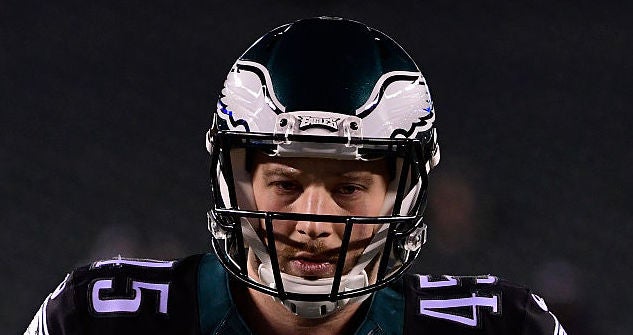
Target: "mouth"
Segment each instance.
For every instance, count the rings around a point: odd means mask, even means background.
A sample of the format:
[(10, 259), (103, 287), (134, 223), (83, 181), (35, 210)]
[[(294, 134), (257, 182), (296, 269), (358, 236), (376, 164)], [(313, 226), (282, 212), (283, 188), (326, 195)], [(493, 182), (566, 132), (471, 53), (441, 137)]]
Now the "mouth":
[(336, 263), (328, 259), (311, 254), (305, 254), (301, 253), (289, 260), (290, 274), (302, 277), (312, 280), (321, 278), (332, 277), (335, 271)]

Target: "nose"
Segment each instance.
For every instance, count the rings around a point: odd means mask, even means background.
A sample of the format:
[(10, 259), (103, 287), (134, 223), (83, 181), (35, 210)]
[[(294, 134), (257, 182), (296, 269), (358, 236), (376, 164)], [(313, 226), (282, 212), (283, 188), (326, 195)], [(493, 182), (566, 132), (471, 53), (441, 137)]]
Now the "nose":
[[(296, 212), (311, 214), (336, 214), (336, 204), (331, 197), (329, 193), (322, 187), (310, 187), (305, 189), (301, 196), (295, 202), (296, 207), (295, 208)], [(306, 221), (298, 221), (294, 229), (301, 235), (306, 235), (312, 239), (323, 238), (330, 236), (334, 232), (333, 227), (333, 223), (326, 222)]]

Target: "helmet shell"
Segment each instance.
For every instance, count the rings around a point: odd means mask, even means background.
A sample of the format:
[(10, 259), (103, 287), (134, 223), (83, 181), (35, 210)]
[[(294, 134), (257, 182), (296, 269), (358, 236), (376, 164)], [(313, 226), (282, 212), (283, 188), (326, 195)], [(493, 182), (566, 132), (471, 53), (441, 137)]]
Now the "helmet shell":
[(301, 20), (274, 29), (255, 42), (235, 63), (225, 82), (217, 107), (220, 129), (264, 133), (274, 133), (280, 119), (278, 115), (287, 113), (299, 115), (302, 128), (294, 133), (332, 135), (323, 131), (305, 131), (312, 128), (323, 130), (328, 128), (337, 129), (340, 133), (347, 116), (353, 116), (359, 119), (362, 136), (370, 138), (419, 137), (419, 133), (427, 132), (432, 128), (434, 117), (432, 101), (424, 78), (410, 56), (393, 40), (381, 32), (358, 22), (335, 18), (321, 17)]

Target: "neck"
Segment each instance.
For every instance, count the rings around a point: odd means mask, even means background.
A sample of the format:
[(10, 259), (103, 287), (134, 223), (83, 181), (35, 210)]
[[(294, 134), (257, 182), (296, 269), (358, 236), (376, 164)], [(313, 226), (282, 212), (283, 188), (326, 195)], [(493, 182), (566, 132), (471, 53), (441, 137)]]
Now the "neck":
[(253, 333), (261, 335), (274, 334), (284, 335), (287, 334), (311, 334), (315, 335), (348, 334), (353, 333), (358, 324), (354, 317), (361, 304), (356, 303), (348, 304), (341, 309), (326, 317), (311, 319), (299, 317), (288, 310), (279, 302), (275, 300), (271, 296), (238, 284), (232, 287), (233, 295), (238, 302), (237, 307), (242, 317)]

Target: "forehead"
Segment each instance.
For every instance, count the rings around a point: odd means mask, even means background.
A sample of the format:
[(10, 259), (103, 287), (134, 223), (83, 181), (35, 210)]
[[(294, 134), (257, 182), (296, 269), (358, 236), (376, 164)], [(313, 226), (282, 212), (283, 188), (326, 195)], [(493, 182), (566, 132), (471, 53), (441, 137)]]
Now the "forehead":
[(344, 160), (340, 160), (328, 158), (304, 157), (272, 157), (258, 152), (253, 155), (252, 167), (252, 171), (256, 173), (276, 173), (298, 175), (308, 174), (323, 177), (340, 177), (360, 175), (378, 175), (387, 178), (389, 175), (386, 159), (380, 159), (372, 161)]

